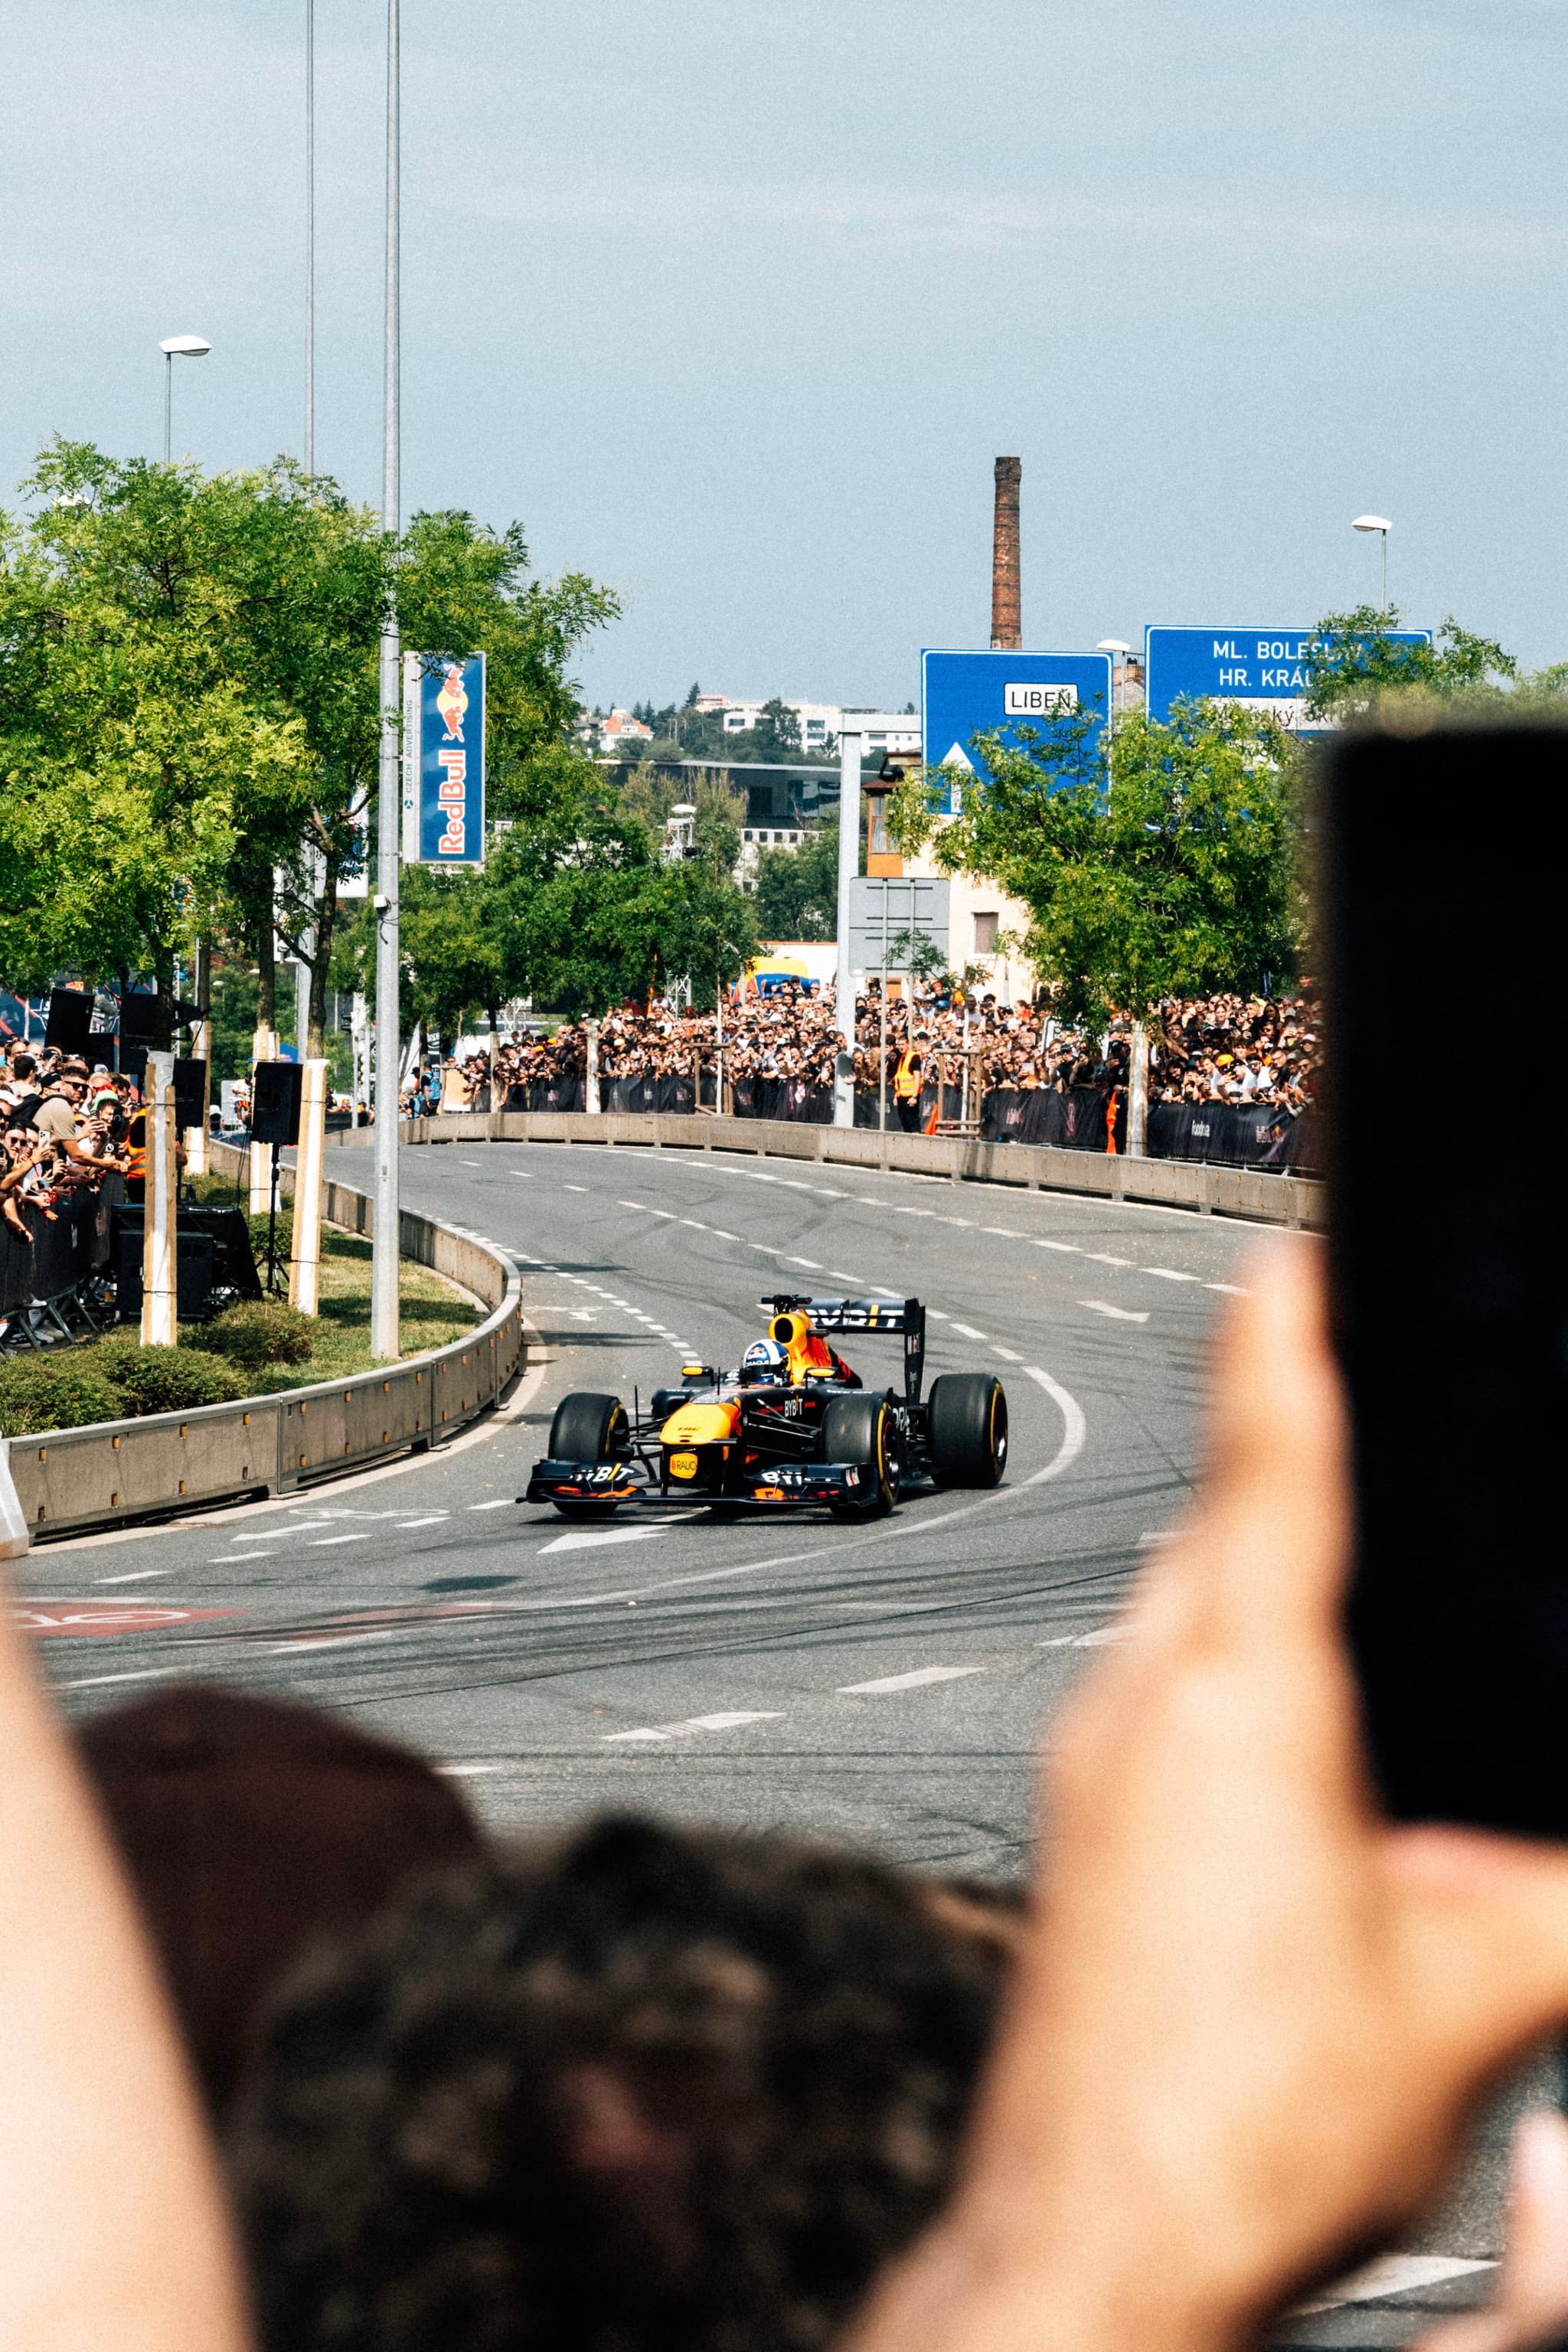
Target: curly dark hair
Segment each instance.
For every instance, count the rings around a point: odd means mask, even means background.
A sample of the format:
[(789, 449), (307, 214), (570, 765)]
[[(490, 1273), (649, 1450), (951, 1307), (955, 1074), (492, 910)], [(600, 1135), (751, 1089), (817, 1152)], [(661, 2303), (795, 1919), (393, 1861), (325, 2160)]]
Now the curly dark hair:
[(233, 2172), (250, 2248), (263, 2344), (276, 2352), (815, 2352), (840, 2328), (882, 2263), (908, 2243), (942, 2201), (1006, 1971), (1010, 1896), (905, 1876), (871, 1860), (799, 1842), (604, 1818), (552, 1845), (501, 1854), (464, 1873), (296, 1984), (262, 2035), (232, 2141)]

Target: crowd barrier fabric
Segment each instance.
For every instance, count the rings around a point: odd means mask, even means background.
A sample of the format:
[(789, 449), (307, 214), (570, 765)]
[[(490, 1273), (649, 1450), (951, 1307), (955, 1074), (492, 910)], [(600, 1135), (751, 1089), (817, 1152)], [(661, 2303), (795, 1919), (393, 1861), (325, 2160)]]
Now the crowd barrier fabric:
[[(1259, 1168), (1279, 1172), (1316, 1173), (1320, 1163), (1313, 1117), (1270, 1105), (1154, 1103), (1149, 1108), (1146, 1147), (1148, 1157)], [(1083, 1087), (1042, 1089), (991, 1089), (972, 1104), (984, 1139), (1103, 1153), (1126, 1151), (1126, 1090)], [(816, 1125), (832, 1124), (834, 1103), (831, 1087), (754, 1075), (735, 1078), (726, 1088), (731, 1116)], [(601, 1081), (602, 1110), (686, 1115), (696, 1108), (693, 1079), (686, 1074)], [(581, 1077), (563, 1077), (511, 1087), (504, 1108), (511, 1110), (580, 1111), (585, 1108), (585, 1087)], [(962, 1088), (952, 1085), (922, 1091), (911, 1126), (926, 1132), (936, 1119), (957, 1124), (963, 1108)], [(854, 1124), (874, 1130), (880, 1124), (876, 1089), (859, 1088), (855, 1095)], [(702, 1108), (714, 1108), (714, 1076), (704, 1070), (700, 1089)], [(885, 1125), (889, 1131), (904, 1127), (889, 1089)], [(488, 1088), (474, 1108), (488, 1108)]]
[(123, 1181), (117, 1172), (109, 1175), (96, 1190), (78, 1192), (60, 1203), (51, 1217), (32, 1202), (20, 1203), (20, 1214), (33, 1239), (26, 1244), (8, 1224), (0, 1225), (0, 1313), (64, 1297), (110, 1261), (110, 1209), (124, 1196)]

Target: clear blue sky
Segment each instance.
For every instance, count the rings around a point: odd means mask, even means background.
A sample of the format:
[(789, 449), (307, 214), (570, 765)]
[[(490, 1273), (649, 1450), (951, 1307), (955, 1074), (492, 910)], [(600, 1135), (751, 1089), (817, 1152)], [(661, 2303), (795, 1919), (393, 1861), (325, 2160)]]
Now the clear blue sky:
[[(405, 505), (462, 505), (496, 522), (522, 519), (539, 568), (584, 567), (622, 592), (627, 614), (578, 666), (590, 698), (681, 696), (688, 686), (900, 705), (918, 695), (919, 646), (985, 641), (993, 457), (1023, 457), (1025, 638), (1043, 646), (1140, 637), (1144, 622), (1297, 625), (1377, 589), (1376, 547), (1347, 528), (1367, 508), (1393, 516), (1392, 593), (1417, 624), (1454, 612), (1536, 664), (1568, 656), (1568, 353), (1564, 348), (1568, 6), (1556, 0), (582, 0), (549, 10), (517, 0), (405, 0)], [(253, 464), (300, 442), (303, 0), (57, 0), (46, 16), (11, 3), (13, 80), (1, 168), (6, 385), (0, 476), (15, 481), (52, 429), (153, 455), (161, 444), (160, 336), (202, 331), (215, 355), (178, 368), (175, 442), (210, 467)], [(318, 462), (367, 499), (379, 491), (382, 29), (378, 0), (318, 0), (320, 182)]]

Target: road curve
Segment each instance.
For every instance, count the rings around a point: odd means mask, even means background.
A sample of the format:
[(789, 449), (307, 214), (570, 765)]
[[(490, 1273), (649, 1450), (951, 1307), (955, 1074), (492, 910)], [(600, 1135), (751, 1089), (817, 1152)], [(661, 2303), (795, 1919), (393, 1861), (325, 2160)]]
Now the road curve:
[[(1006, 1872), (1024, 1866), (1030, 1827), (1029, 1757), (1059, 1695), (1109, 1625), (1142, 1550), (1179, 1512), (1193, 1469), (1205, 1339), (1225, 1294), (1243, 1285), (1251, 1230), (1177, 1212), (694, 1151), (500, 1143), (405, 1150), (405, 1200), (499, 1241), (523, 1262), (528, 1314), (543, 1344), (519, 1411), (440, 1453), (297, 1499), (149, 1531), (47, 1546), (27, 1562), (23, 1591), (51, 1680), (72, 1713), (194, 1673), (342, 1706), (439, 1756), (496, 1822), (535, 1822), (611, 1802), (843, 1834), (910, 1863)], [(981, 1366), (1005, 1379), (1014, 1425), (1009, 1477), (996, 1493), (917, 1496), (869, 1529), (817, 1518), (577, 1527), (513, 1501), (567, 1388), (651, 1391), (688, 1353), (731, 1362), (759, 1329), (763, 1291), (795, 1286), (923, 1297), (931, 1310), (928, 1373)], [(848, 1350), (865, 1375), (898, 1378), (897, 1343), (868, 1341)], [(343, 1150), (333, 1168), (368, 1184), (368, 1153)]]

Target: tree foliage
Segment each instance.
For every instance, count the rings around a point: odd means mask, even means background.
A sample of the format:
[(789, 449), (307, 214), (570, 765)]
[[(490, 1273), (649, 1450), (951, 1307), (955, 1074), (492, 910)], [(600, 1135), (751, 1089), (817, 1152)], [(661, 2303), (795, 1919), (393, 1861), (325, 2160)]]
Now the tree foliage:
[(1340, 722), (1368, 713), (1385, 695), (1418, 693), (1447, 702), (1486, 699), (1503, 692), (1519, 677), (1518, 664), (1500, 644), (1466, 630), (1449, 615), (1428, 645), (1395, 643), (1402, 618), (1397, 610), (1363, 605), (1343, 614), (1327, 615), (1318, 625), (1311, 658), (1312, 680), (1307, 701), (1309, 717)]
[(837, 936), (838, 845), (837, 826), (813, 827), (798, 849), (773, 846), (759, 851), (752, 902), (761, 936), (771, 940), (821, 941)]
[(1114, 1010), (1141, 1015), (1164, 996), (1255, 987), (1291, 976), (1298, 952), (1291, 887), (1295, 788), (1289, 741), (1274, 724), (1236, 706), (1200, 701), (1178, 704), (1168, 725), (1134, 713), (1120, 719), (1109, 760), (1087, 712), (1008, 741), (996, 735), (978, 739), (987, 773), (965, 780), (959, 812), (945, 824), (940, 815), (952, 779), (940, 770), (911, 777), (894, 797), (889, 824), (906, 849), (928, 841), (939, 866), (988, 879), (1023, 902), (1030, 913), (1023, 950), (1068, 1017), (1101, 1024)]

